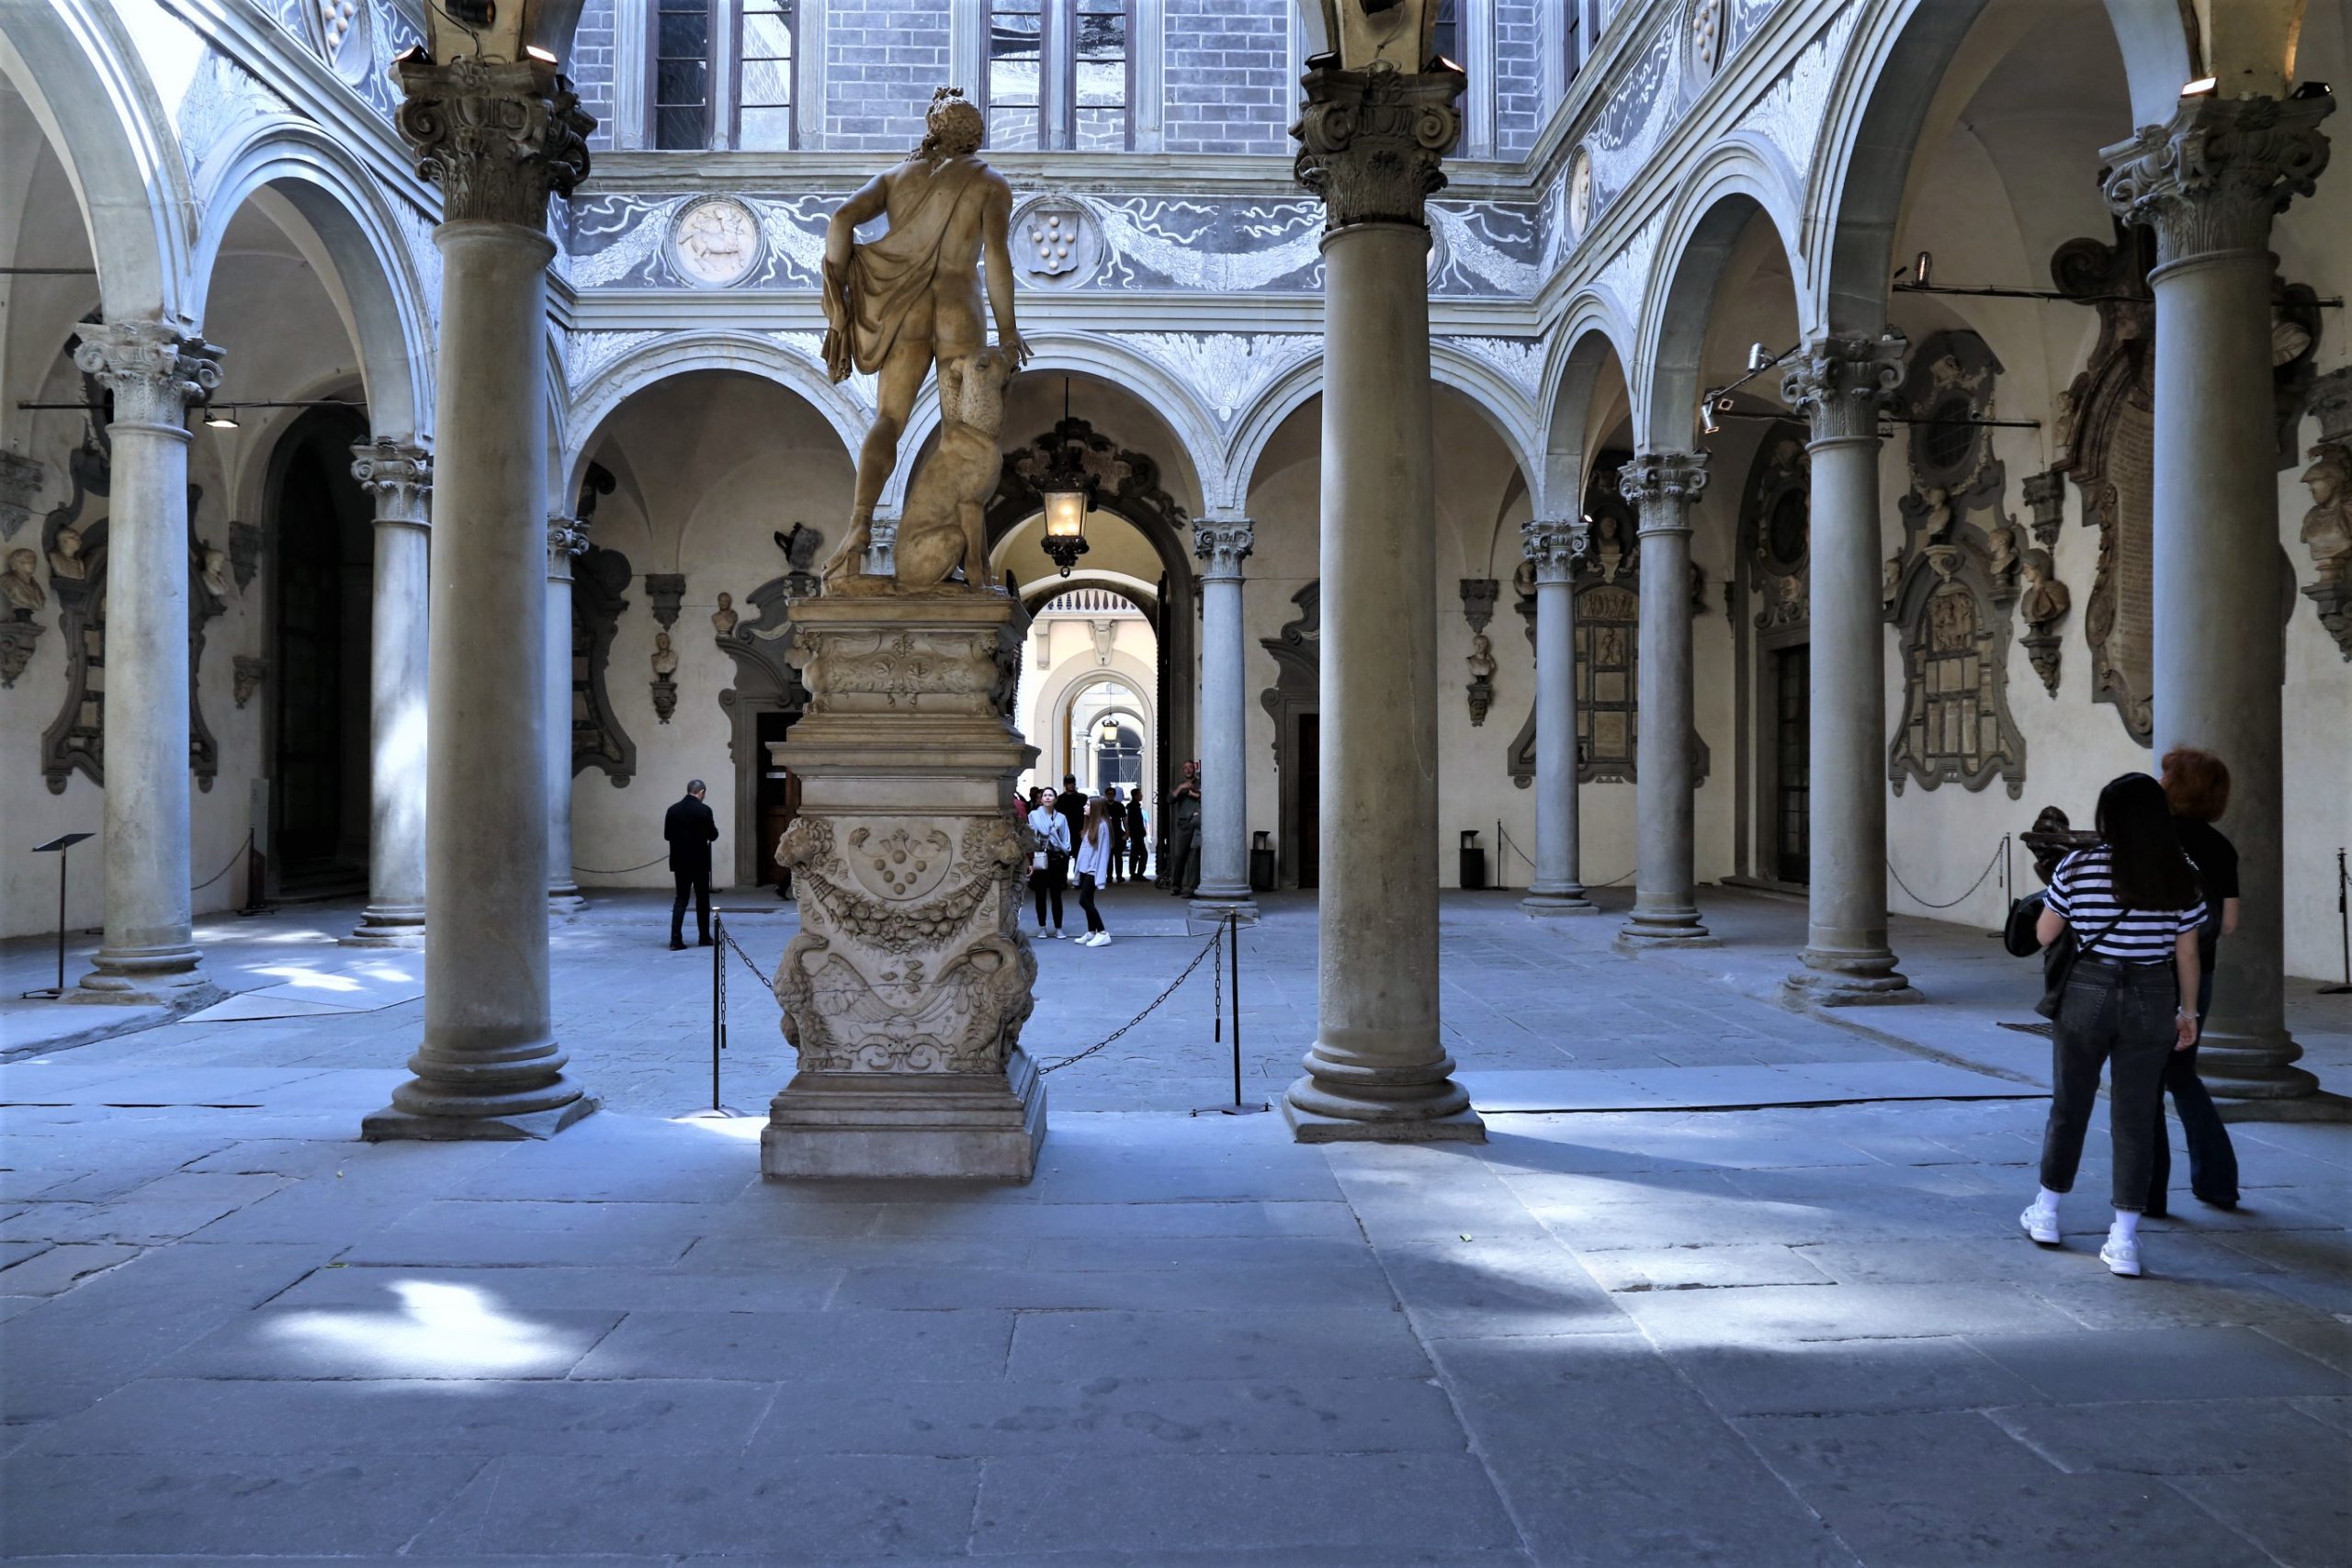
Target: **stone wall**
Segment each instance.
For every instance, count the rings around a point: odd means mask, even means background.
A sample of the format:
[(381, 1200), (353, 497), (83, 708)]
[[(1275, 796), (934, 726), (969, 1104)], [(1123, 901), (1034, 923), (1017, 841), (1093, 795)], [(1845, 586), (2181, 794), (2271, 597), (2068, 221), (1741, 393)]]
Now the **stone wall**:
[(595, 118), (599, 126), (590, 139), (591, 149), (605, 149), (616, 145), (616, 129), (613, 123), (616, 60), (613, 0), (584, 0), (568, 67), (585, 111)]
[[(915, 0), (830, 0), (826, 61), (826, 145), (830, 150), (905, 152), (924, 135), (924, 114), (935, 88), (948, 82), (950, 46), (950, 7), (943, 3), (918, 4)], [(978, 83), (965, 83), (967, 91), (977, 91)]]
[(1297, 89), (1289, 73), (1288, 0), (1165, 0), (1164, 146), (1169, 152), (1287, 153), (1292, 148), (1286, 130), (1295, 111)]
[[(1496, 146), (1499, 157), (1522, 158), (1532, 147), (1548, 107), (1544, 97), (1543, 52), (1559, 47), (1539, 15), (1538, 0), (1496, 0)], [(1561, 24), (1555, 17), (1549, 25), (1555, 29)]]

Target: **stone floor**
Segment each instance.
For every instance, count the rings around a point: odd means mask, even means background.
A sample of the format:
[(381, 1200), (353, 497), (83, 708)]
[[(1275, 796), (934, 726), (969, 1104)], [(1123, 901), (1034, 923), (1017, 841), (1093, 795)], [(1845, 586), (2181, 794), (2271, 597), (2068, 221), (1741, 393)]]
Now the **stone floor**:
[[(2147, 1224), (2148, 1279), (2115, 1280), (2096, 1263), (2105, 1154), (2095, 1138), (2061, 1252), (2037, 1250), (2016, 1232), (2043, 1109), (2047, 1043), (1996, 1025), (2029, 1019), (2033, 977), (1973, 931), (1901, 921), (1896, 942), (1932, 1002), (1821, 1020), (1767, 1004), (1803, 918), (1784, 900), (1709, 891), (1720, 951), (1630, 960), (1608, 951), (1613, 920), (1530, 923), (1499, 897), (1449, 896), (1444, 909), (1448, 1033), (1492, 1134), (1484, 1147), (1301, 1147), (1275, 1116), (1183, 1116), (1233, 1093), (1206, 965), (1137, 1027), (1049, 1078), (1054, 1121), (1037, 1181), (1024, 1189), (761, 1183), (754, 1119), (683, 1119), (709, 1101), (709, 955), (668, 953), (643, 897), (609, 896), (556, 931), (560, 1032), (605, 1111), (540, 1145), (360, 1145), (357, 1119), (382, 1100), (420, 1027), (414, 956), (334, 949), (350, 910), (283, 911), (205, 932), (229, 1009), (62, 1049), (48, 1004), (2, 1007), (0, 1230), (0, 1552), (89, 1563), (245, 1558), (456, 1563), (756, 1562), (1255, 1564), (2346, 1564), (2352, 1546), (2352, 1128), (2240, 1123), (2247, 1202)], [(1093, 1043), (1148, 1003), (1200, 950), (1170, 899), (1113, 897), (1110, 948), (1046, 943), (1031, 1048), (1049, 1062)], [(1244, 1100), (1272, 1100), (1294, 1072), (1314, 1016), (1312, 905), (1278, 899), (1241, 943)], [(721, 1098), (756, 1111), (788, 1070), (772, 1002), (738, 964)], [(2295, 987), (2293, 1024), (2331, 1088), (2352, 1088), (2352, 1003)], [(752, 903), (729, 921), (756, 964), (772, 964), (792, 918)], [(34, 943), (0, 948), (8, 990), (46, 962)]]

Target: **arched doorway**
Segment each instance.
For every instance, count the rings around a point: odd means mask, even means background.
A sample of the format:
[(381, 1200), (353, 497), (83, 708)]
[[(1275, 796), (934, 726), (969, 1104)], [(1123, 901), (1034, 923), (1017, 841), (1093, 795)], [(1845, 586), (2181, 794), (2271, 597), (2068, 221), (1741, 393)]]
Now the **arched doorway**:
[(373, 578), (372, 506), (351, 473), (351, 447), (368, 435), (362, 412), (343, 407), (309, 409), (289, 426), (275, 450), (268, 490), (274, 690), (269, 726), (271, 894), (291, 898), (339, 896), (366, 888), (369, 829), (369, 637)]

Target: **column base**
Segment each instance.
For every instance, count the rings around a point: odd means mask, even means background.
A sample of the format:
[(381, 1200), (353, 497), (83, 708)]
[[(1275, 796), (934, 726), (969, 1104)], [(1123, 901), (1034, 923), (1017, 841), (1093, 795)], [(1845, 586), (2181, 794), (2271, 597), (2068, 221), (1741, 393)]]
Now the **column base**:
[(1660, 948), (1713, 948), (1722, 945), (1702, 924), (1696, 908), (1647, 911), (1637, 910), (1613, 940), (1616, 950), (1628, 953)]
[(2244, 1100), (2217, 1095), (2217, 1109), (2222, 1121), (2233, 1123), (2256, 1122), (2330, 1123), (2335, 1124), (2352, 1123), (2352, 1097), (2322, 1090), (2298, 1098)]
[(1426, 1143), (1484, 1143), (1487, 1139), (1483, 1120), (1465, 1105), (1459, 1111), (1408, 1120), (1366, 1120), (1351, 1115), (1334, 1115), (1297, 1102), (1303, 1091), (1320, 1105), (1332, 1098), (1318, 1092), (1312, 1078), (1301, 1077), (1284, 1097), (1282, 1109), (1296, 1143), (1308, 1144), (1351, 1142)]
[(364, 908), (359, 925), (339, 940), (339, 944), (347, 947), (423, 949), (425, 936), (424, 913), (422, 907), (388, 906)]
[(550, 887), (548, 891), (548, 908), (551, 915), (568, 919), (587, 908), (587, 902), (575, 886), (566, 884), (561, 886)]
[(767, 1179), (978, 1179), (1025, 1183), (1032, 1179), (1046, 1128), (1046, 1087), (1033, 1059), (1017, 1047), (1009, 1055), (1004, 1075), (798, 1072), (772, 1100), (769, 1124), (761, 1134), (761, 1168)]
[(178, 1011), (196, 1010), (226, 998), (227, 994), (200, 968), (200, 953), (192, 946), (176, 946), (167, 949), (100, 949), (93, 960), (94, 967), (57, 999), (83, 1005), (161, 1006)]
[(523, 1141), (548, 1139), (598, 1110), (601, 1101), (574, 1090), (575, 1097), (562, 1106), (538, 1111), (457, 1115), (416, 1113), (391, 1105), (363, 1119), (363, 1141)]
[(1894, 954), (1885, 951), (1828, 951), (1808, 948), (1799, 954), (1804, 967), (1785, 977), (1781, 989), (1782, 1004), (1794, 1008), (1917, 1003), (1927, 999), (1896, 970)]
[(1244, 926), (1256, 925), (1261, 915), (1251, 895), (1247, 891), (1232, 894), (1204, 888), (1190, 901), (1188, 911), (1188, 929), (1194, 934), (1204, 934), (1232, 918)]
[(1306, 1143), (1353, 1141), (1411, 1142), (1485, 1142), (1485, 1125), (1470, 1105), (1467, 1090), (1452, 1077), (1454, 1065), (1450, 1056), (1405, 1066), (1384, 1066), (1345, 1055), (1328, 1055), (1320, 1043), (1306, 1058), (1306, 1072), (1291, 1085), (1284, 1096), (1283, 1110), (1296, 1141)]
[(2210, 1024), (2199, 1045), (2197, 1070), (2211, 1093), (2219, 1099), (2249, 1101), (2276, 1101), (2303, 1099), (2319, 1093), (2319, 1082), (2313, 1073), (2294, 1065), (2304, 1051), (2287, 1032), (2249, 1034), (2211, 1028)]
[(1598, 915), (1600, 909), (1588, 898), (1581, 886), (1572, 886), (1566, 888), (1555, 890), (1532, 890), (1521, 900), (1521, 908), (1532, 918)]

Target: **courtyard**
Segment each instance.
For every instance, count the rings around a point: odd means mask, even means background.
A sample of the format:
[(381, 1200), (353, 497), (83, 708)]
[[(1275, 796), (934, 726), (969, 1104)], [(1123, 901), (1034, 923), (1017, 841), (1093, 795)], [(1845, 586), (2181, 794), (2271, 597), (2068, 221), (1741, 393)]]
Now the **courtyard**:
[[(1719, 950), (1630, 959), (1610, 951), (1615, 919), (1531, 922), (1504, 895), (1448, 895), (1442, 908), (1447, 1039), (1490, 1132), (1485, 1146), (1296, 1145), (1278, 1115), (1187, 1115), (1232, 1097), (1208, 964), (1107, 1049), (1050, 1074), (1051, 1130), (1033, 1184), (763, 1183), (755, 1146), (766, 1099), (790, 1071), (773, 1001), (734, 959), (721, 1098), (749, 1116), (693, 1118), (710, 1105), (710, 953), (666, 952), (653, 900), (616, 894), (554, 930), (559, 1036), (603, 1111), (547, 1143), (362, 1145), (356, 1136), (418, 1040), (417, 955), (336, 949), (351, 910), (327, 906), (202, 922), (220, 1011), (68, 1047), (41, 1042), (90, 1010), (8, 1003), (2, 1217), (7, 1555), (92, 1564), (264, 1558), (433, 1563), (857, 1562), (1430, 1564), (2330, 1564), (2352, 1562), (2352, 1134), (2329, 1123), (2236, 1123), (2247, 1197), (2233, 1213), (2189, 1201), (2146, 1228), (2147, 1279), (2118, 1280), (2098, 1266), (2106, 1139), (2097, 1135), (2057, 1254), (2018, 1234), (2046, 1098), (2046, 1043), (2000, 1023), (2031, 1021), (2032, 975), (1974, 929), (1898, 919), (1895, 937), (1925, 1004), (1810, 1017), (1769, 1003), (1801, 903), (1711, 890)], [(1028, 1049), (1050, 1065), (1125, 1023), (1201, 951), (1176, 900), (1131, 890), (1106, 897), (1112, 947), (1046, 942)], [(1276, 1099), (1311, 1034), (1314, 906), (1278, 895), (1240, 942), (1244, 1100)], [(2352, 1077), (2352, 1006), (2295, 985), (2289, 1021), (2330, 1089)], [(752, 964), (771, 964), (794, 920), (769, 897), (727, 915)], [(39, 983), (46, 952), (8, 943), (9, 990)]]

